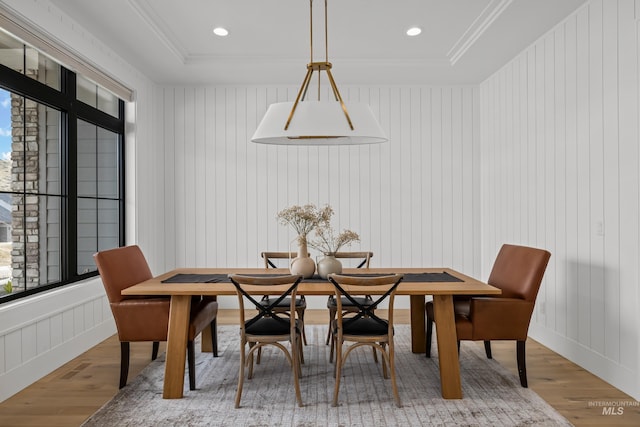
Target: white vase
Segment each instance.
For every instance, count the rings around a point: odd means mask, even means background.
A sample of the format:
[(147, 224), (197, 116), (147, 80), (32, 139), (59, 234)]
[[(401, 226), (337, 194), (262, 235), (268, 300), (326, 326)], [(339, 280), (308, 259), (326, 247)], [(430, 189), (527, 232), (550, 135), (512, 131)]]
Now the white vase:
[(317, 265), (318, 273), (322, 279), (326, 279), (329, 274), (342, 274), (342, 264), (334, 255), (330, 254), (325, 254), (325, 256), (319, 260)]
[(290, 270), (291, 274), (297, 275), (301, 275), (305, 278), (311, 278), (315, 272), (316, 266), (314, 261), (309, 255), (307, 246), (307, 242), (305, 237), (299, 237), (299, 243), (298, 256), (292, 260), (290, 266)]

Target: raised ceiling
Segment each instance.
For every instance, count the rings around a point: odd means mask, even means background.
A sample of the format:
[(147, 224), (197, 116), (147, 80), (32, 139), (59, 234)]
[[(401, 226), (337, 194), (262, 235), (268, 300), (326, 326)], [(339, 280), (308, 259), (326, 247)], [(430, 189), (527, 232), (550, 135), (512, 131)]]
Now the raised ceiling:
[[(300, 84), (306, 70), (305, 65), (310, 60), (309, 21), (309, 0), (50, 0), (58, 7), (125, 59), (158, 84), (255, 84), (273, 83)], [(586, 1), (585, 0), (328, 0), (329, 57), (338, 84), (474, 84), (482, 81)], [(314, 60), (324, 60), (323, 16), (324, 0), (315, 0), (313, 4), (314, 16)], [(219, 25), (230, 30), (229, 36), (222, 38), (214, 35), (211, 30)], [(422, 27), (422, 34), (412, 38), (404, 34), (410, 26)]]

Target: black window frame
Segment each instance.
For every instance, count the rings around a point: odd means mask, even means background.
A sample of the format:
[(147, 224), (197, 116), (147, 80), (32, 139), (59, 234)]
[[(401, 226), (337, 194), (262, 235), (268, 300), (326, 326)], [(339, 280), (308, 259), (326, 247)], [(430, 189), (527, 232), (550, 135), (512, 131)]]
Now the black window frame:
[[(41, 284), (34, 288), (14, 292), (0, 297), (0, 305), (15, 300), (80, 281), (98, 275), (97, 270), (81, 274), (77, 272), (77, 213), (78, 199), (88, 197), (77, 197), (77, 126), (79, 119), (110, 131), (118, 135), (118, 195), (119, 207), (118, 242), (119, 246), (125, 246), (125, 118), (125, 105), (123, 99), (118, 99), (118, 117), (114, 117), (94, 107), (76, 99), (76, 73), (60, 65), (60, 90), (48, 86), (0, 63), (0, 88), (60, 111), (60, 178), (61, 182), (60, 255), (60, 282)], [(2, 193), (22, 195), (52, 196), (50, 194), (39, 192), (20, 192), (6, 191)], [(95, 196), (89, 199), (114, 201), (114, 199)]]

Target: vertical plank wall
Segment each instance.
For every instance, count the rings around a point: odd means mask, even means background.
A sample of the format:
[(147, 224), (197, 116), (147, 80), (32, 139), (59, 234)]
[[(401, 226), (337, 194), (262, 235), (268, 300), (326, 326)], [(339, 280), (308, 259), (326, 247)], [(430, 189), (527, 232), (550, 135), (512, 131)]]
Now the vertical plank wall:
[(167, 266), (261, 266), (259, 252), (266, 250), (287, 250), (295, 235), (290, 227), (278, 225), (276, 213), (291, 204), (330, 204), (335, 210), (335, 229), (351, 228), (360, 234), (362, 241), (351, 248), (374, 251), (373, 266), (450, 266), (470, 274), (478, 273), (479, 225), (478, 87), (340, 87), (343, 97), (347, 100), (369, 103), (389, 136), (389, 142), (368, 146), (316, 147), (285, 147), (251, 143), (250, 138), (270, 103), (295, 99), (297, 87), (169, 87), (164, 89), (163, 102), (165, 190), (166, 206), (164, 229), (167, 241)]
[(639, 133), (638, 22), (640, 3), (632, 0), (595, 0), (588, 3), (523, 52), (481, 85), (481, 155), (482, 265), (485, 273), (501, 243), (512, 242), (546, 248), (553, 253), (538, 299), (530, 333), (533, 337), (637, 398), (640, 394), (638, 292), (640, 248), (639, 221)]

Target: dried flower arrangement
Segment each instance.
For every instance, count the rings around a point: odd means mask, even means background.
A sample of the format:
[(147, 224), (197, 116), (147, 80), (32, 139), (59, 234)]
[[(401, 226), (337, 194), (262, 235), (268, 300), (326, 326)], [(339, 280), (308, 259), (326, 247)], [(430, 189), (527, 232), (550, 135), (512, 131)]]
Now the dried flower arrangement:
[(335, 254), (344, 246), (360, 240), (359, 235), (354, 231), (346, 229), (337, 235), (335, 235), (334, 231), (329, 222), (318, 224), (315, 230), (316, 239), (309, 241), (309, 246), (322, 252), (326, 255)]
[(284, 209), (277, 214), (277, 218), (282, 225), (291, 225), (298, 234), (298, 243), (301, 244), (307, 243), (307, 235), (321, 223), (328, 222), (333, 214), (333, 210), (328, 204), (323, 208), (319, 208), (312, 204), (307, 204), (302, 206), (294, 205)]

